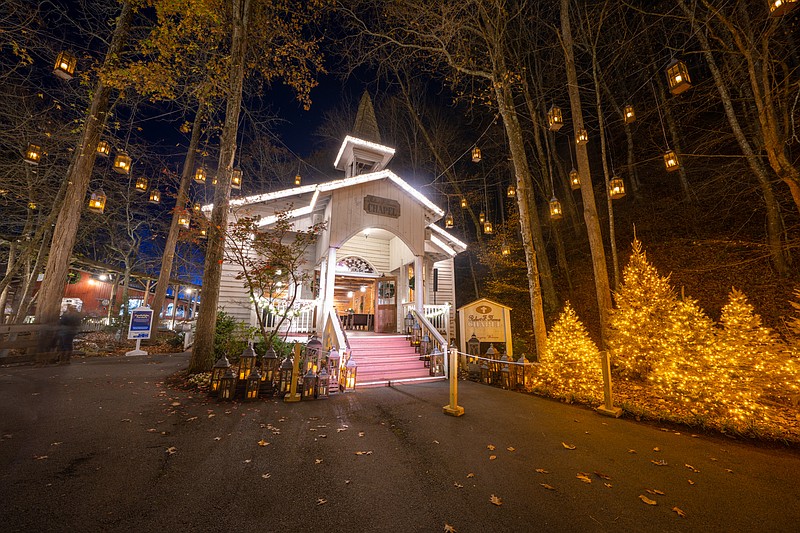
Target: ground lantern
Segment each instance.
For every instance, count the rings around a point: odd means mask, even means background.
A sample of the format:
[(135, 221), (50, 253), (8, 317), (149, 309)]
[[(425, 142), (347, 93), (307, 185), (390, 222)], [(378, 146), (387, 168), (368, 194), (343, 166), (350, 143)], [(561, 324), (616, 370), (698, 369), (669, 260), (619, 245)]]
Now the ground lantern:
[(241, 355), (240, 355), (237, 373), (238, 373), (238, 379), (242, 380), (246, 380), (255, 367), (257, 357), (251, 345), (248, 345), (243, 351)]
[(340, 372), (341, 356), (335, 348), (331, 348), (328, 357), (328, 363), (330, 379), (329, 380), (329, 393), (335, 393), (339, 392), (339, 376)]
[(330, 385), (330, 375), (325, 367), (323, 367), (318, 374), (316, 384), (317, 382), (316, 394), (315, 394), (318, 399), (323, 399), (328, 398)]
[(236, 377), (231, 368), (227, 368), (225, 373), (220, 380), (219, 391), (219, 398), (223, 400), (234, 400), (236, 389)]
[(346, 364), (344, 368), (344, 372), (342, 377), (342, 381), (344, 386), (343, 392), (354, 392), (357, 382), (357, 365), (355, 361), (350, 357)]
[(264, 355), (261, 359), (261, 379), (267, 386), (271, 388), (275, 378), (278, 368), (278, 360), (277, 355), (273, 347), (271, 345), (266, 351)]
[(293, 370), (293, 361), (291, 357), (287, 357), (280, 365), (279, 378), (279, 391), (282, 396), (290, 392)]
[(253, 368), (248, 377), (246, 381), (245, 398), (246, 400), (250, 401), (257, 400), (259, 393), (259, 389), (261, 381), (261, 377), (258, 368)]
[(302, 399), (307, 400), (314, 399), (314, 395), (316, 383), (316, 375), (312, 369), (309, 369), (303, 378), (303, 384)]
[(225, 373), (231, 366), (226, 356), (222, 355), (215, 363), (212, 369), (211, 376), (211, 380), (210, 384), (212, 393), (217, 393), (219, 389), (221, 380)]

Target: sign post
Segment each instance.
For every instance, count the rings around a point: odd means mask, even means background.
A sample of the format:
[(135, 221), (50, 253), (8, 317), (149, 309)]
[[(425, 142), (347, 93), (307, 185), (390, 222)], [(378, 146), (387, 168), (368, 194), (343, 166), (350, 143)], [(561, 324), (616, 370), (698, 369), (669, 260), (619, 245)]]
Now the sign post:
[(140, 344), (142, 339), (149, 339), (151, 335), (153, 311), (150, 307), (138, 307), (131, 311), (131, 317), (129, 326), (129, 330), (127, 338), (136, 340), (136, 346), (134, 350), (126, 352), (125, 356), (131, 356), (146, 355), (149, 353), (140, 349)]

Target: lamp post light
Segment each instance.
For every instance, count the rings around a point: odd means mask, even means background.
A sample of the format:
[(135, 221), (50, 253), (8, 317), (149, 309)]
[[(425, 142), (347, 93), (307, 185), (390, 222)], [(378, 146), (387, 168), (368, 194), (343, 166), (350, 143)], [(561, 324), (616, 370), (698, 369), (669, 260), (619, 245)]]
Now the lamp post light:
[(212, 368), (210, 387), (211, 385), (211, 394), (217, 394), (219, 390), (222, 377), (225, 375), (227, 370), (230, 369), (231, 365), (227, 357), (223, 355), (217, 360)]
[(220, 380), (219, 393), (219, 400), (233, 400), (235, 396), (237, 379), (230, 366)]
[(253, 401), (258, 399), (261, 380), (261, 376), (259, 372), (258, 368), (254, 367), (250, 373), (246, 381), (245, 396), (245, 400), (249, 401)]
[(255, 367), (257, 357), (251, 345), (248, 345), (243, 351), (239, 358), (238, 371), (238, 379), (243, 380), (247, 380), (251, 372)]
[(335, 348), (331, 348), (328, 357), (329, 377), (330, 375), (329, 384), (329, 394), (339, 393), (339, 379), (341, 356)]

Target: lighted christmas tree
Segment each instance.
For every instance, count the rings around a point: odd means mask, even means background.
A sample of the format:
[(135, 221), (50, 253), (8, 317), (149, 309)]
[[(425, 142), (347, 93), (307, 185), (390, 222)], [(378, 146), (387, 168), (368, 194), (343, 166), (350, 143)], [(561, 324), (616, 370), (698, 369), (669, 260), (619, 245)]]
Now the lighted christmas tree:
[(548, 334), (546, 351), (540, 358), (540, 364), (534, 378), (534, 384), (541, 386), (560, 396), (590, 398), (597, 399), (602, 398), (603, 384), (599, 350), (589, 336), (586, 329), (569, 303), (567, 302), (561, 314)]
[(789, 318), (787, 322), (790, 331), (796, 339), (800, 339), (800, 289), (795, 289), (793, 293), (795, 300), (790, 302), (791, 306), (795, 309), (795, 315)]

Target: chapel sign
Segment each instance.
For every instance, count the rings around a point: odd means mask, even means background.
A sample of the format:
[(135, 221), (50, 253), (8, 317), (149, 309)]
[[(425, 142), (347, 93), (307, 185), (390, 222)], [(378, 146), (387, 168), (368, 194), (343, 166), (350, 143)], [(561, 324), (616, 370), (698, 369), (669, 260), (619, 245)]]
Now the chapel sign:
[(510, 312), (511, 308), (488, 299), (483, 298), (472, 302), (458, 309), (460, 332), (460, 348), (462, 352), (466, 352), (466, 342), (474, 334), (482, 344), (491, 343), (497, 348), (504, 345), (506, 354), (510, 357), (513, 353), (512, 349)]
[(364, 209), (367, 213), (375, 215), (393, 218), (400, 218), (400, 203), (396, 200), (369, 195), (364, 197)]

